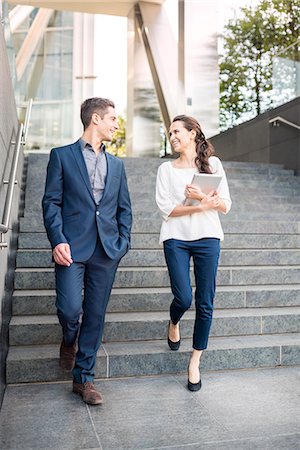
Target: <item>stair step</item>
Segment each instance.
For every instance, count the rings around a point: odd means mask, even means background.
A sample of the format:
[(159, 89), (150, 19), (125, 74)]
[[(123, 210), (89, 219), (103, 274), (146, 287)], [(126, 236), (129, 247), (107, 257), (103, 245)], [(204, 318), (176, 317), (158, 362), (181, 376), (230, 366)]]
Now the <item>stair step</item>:
[[(286, 215), (288, 221), (292, 216), (299, 215), (298, 209), (299, 203), (295, 203), (284, 204), (276, 202), (277, 203), (272, 202), (267, 199), (268, 207), (272, 212), (270, 215), (266, 216), (266, 209), (265, 204), (261, 201), (258, 203), (253, 201), (251, 202), (244, 198), (237, 201), (232, 197), (232, 205), (230, 213), (235, 219), (243, 219), (246, 212), (249, 217), (259, 218), (267, 216), (270, 220), (278, 215)], [(133, 209), (134, 215), (138, 214), (150, 216), (155, 214), (158, 218), (160, 214), (154, 199), (149, 198), (142, 201), (136, 201), (133, 205)]]
[[(249, 172), (245, 171), (241, 172), (235, 172), (226, 170), (226, 172), (229, 188), (234, 189), (237, 185), (244, 189), (246, 186), (257, 189), (260, 185), (262, 189), (275, 186), (278, 187), (295, 187), (296, 190), (300, 185), (299, 177), (294, 177), (287, 173), (258, 174), (254, 172)], [(133, 192), (138, 192), (139, 188), (149, 188), (155, 185), (156, 181), (156, 176), (157, 170), (146, 177), (144, 175), (133, 173), (128, 173), (127, 176), (129, 190)], [(192, 180), (192, 173), (191, 178)]]
[[(274, 193), (287, 195), (288, 190), (295, 193), (300, 191), (300, 179), (292, 179), (288, 176), (283, 175), (281, 176), (271, 176), (267, 178), (263, 176), (259, 177), (254, 177), (249, 174), (246, 176), (234, 177), (227, 176), (228, 184), (230, 191), (235, 197), (240, 192), (249, 197), (248, 189), (256, 191), (258, 195), (274, 195)], [(128, 185), (131, 196), (134, 198), (140, 193), (148, 192), (149, 198), (155, 198), (156, 174), (155, 176), (144, 178), (146, 177), (128, 177)], [(33, 195), (37, 195), (36, 191)]]
[[(262, 167), (258, 168), (246, 166), (242, 167), (231, 167), (230, 165), (226, 165), (224, 160), (223, 165), (228, 178), (236, 177), (240, 177), (242, 179), (254, 179), (258, 178), (261, 179), (265, 179), (271, 177), (286, 177), (289, 179), (298, 178), (294, 174), (294, 170), (282, 169), (278, 168)], [(141, 181), (145, 178), (140, 171), (134, 171), (132, 167), (130, 170), (127, 166), (128, 180), (132, 180), (137, 182)], [(147, 174), (147, 178), (156, 178), (156, 172), (153, 171)], [(156, 165), (158, 169), (158, 167), (162, 162)]]
[[(290, 234), (299, 233), (299, 222), (295, 220), (287, 222), (274, 221), (267, 221), (259, 220), (261, 221), (237, 220), (236, 221), (230, 220), (225, 221), (221, 220), (224, 233), (227, 234), (242, 234), (251, 232), (253, 234), (279, 234), (283, 233)], [(159, 232), (161, 225), (161, 220), (149, 218), (151, 219), (136, 219), (133, 225), (133, 232), (137, 233), (140, 232)], [(26, 231), (26, 227), (28, 226), (29, 230), (33, 230), (27, 224), (21, 231)], [(40, 229), (43, 228), (39, 224)]]
[[(300, 307), (287, 307), (285, 308), (262, 308), (218, 310), (214, 311), (214, 318), (210, 334), (212, 336), (229, 336), (261, 334), (300, 333)], [(161, 311), (159, 312), (145, 312), (141, 314), (137, 312), (129, 313), (107, 313), (104, 330), (103, 342), (112, 342), (161, 339), (165, 337), (170, 313)], [(10, 345), (34, 345), (59, 343), (61, 339), (61, 329), (56, 316), (13, 316), (10, 323)], [(195, 311), (187, 311), (182, 319), (180, 328), (182, 338), (192, 337)]]
[[(273, 203), (276, 197), (288, 197), (290, 203), (298, 202), (300, 191), (300, 185), (299, 181), (279, 181), (275, 179), (262, 182), (258, 180), (231, 179), (228, 183), (233, 200), (238, 203), (241, 203), (243, 199), (253, 205), (255, 199), (260, 199), (260, 204), (264, 205), (263, 198), (266, 202), (269, 196)], [(155, 206), (155, 182), (150, 183), (146, 181), (141, 185), (135, 183), (129, 184), (131, 200), (134, 208), (139, 205), (143, 205), (143, 201), (147, 202), (151, 199), (151, 204)], [(41, 214), (41, 202), (43, 194), (44, 185), (36, 189), (35, 187), (31, 189), (28, 187), (26, 188), (25, 207), (26, 214)], [(284, 205), (286, 203), (279, 203)]]
[[(285, 169), (282, 164), (274, 163), (251, 162), (235, 161), (222, 161), (223, 166), (226, 170), (234, 168), (247, 171), (251, 170), (255, 172), (261, 170), (266, 170), (269, 172), (289, 172), (292, 176), (295, 172), (289, 169)], [(131, 157), (127, 157), (123, 159), (127, 172), (136, 171), (140, 174), (140, 169), (144, 169), (146, 167), (153, 168), (158, 167), (164, 162), (174, 160), (171, 158), (158, 158), (155, 156), (151, 157), (143, 157), (139, 158)], [(38, 174), (46, 170), (47, 165), (49, 158), (49, 151), (45, 151), (44, 153), (38, 153), (36, 152), (28, 153), (28, 169), (31, 169), (32, 174)]]
[[(269, 220), (253, 220), (253, 218), (245, 220), (230, 220), (230, 216), (229, 214), (225, 222), (223, 217), (221, 217), (224, 233), (235, 234), (259, 234), (299, 234), (300, 230), (300, 222), (296, 220), (286, 221), (280, 221), (280, 216), (276, 222)], [(161, 225), (161, 219), (155, 218), (150, 218), (140, 219), (134, 218), (132, 233), (159, 233)], [(42, 219), (40, 216), (33, 215), (31, 216), (26, 216), (20, 219), (20, 232), (43, 232), (45, 231)]]
[[(272, 266), (285, 265), (300, 265), (300, 249), (268, 249), (250, 250), (222, 249), (219, 264), (221, 266), (263, 266), (268, 265)], [(120, 267), (139, 267), (143, 266), (150, 267), (165, 266), (165, 260), (163, 251), (155, 249), (144, 249), (136, 250), (132, 249), (127, 254), (120, 262)], [(17, 254), (17, 260), (16, 264), (18, 268), (53, 267), (51, 250), (19, 250)]]
[[(255, 192), (249, 194), (241, 191), (237, 193), (231, 191), (232, 207), (236, 208), (237, 212), (240, 208), (244, 208), (249, 205), (249, 211), (250, 209), (253, 213), (255, 209), (255, 205), (259, 204), (255, 210), (262, 210), (266, 209), (265, 205), (268, 204), (268, 209), (272, 210), (273, 205), (276, 209), (280, 209), (280, 205), (287, 205), (288, 207), (292, 207), (292, 212), (300, 205), (300, 199), (299, 195), (291, 196), (288, 197), (277, 194), (261, 195), (263, 194)], [(157, 210), (157, 206), (155, 202), (155, 198), (150, 196), (148, 191), (131, 194), (131, 200), (133, 208), (143, 210), (148, 209), (152, 211)], [(25, 215), (31, 214), (41, 216), (42, 214), (41, 210), (36, 209), (33, 211), (26, 209)]]
[[(217, 285), (265, 285), (273, 284), (277, 285), (284, 284), (298, 284), (300, 277), (300, 266), (248, 266), (246, 267), (220, 267), (217, 276)], [(114, 287), (169, 287), (169, 277), (166, 267), (129, 267), (127, 268), (121, 267), (117, 270)], [(44, 269), (38, 268), (33, 269), (21, 268), (15, 270), (15, 289), (55, 289), (55, 283), (54, 270), (45, 268)]]
[[(300, 306), (300, 285), (275, 286), (271, 285), (269, 286), (222, 286), (218, 287), (214, 301), (215, 309), (239, 308)], [(172, 295), (169, 287), (163, 288), (113, 288), (108, 306), (108, 312), (121, 312), (168, 311), (172, 299)], [(13, 315), (41, 315), (56, 314), (55, 301), (55, 290), (15, 290), (13, 297)]]
[[(249, 206), (249, 210), (254, 212), (259, 210), (263, 211), (267, 202), (268, 206), (274, 206), (274, 210), (279, 210), (281, 206), (283, 210), (292, 213), (293, 213), (293, 205), (299, 205), (299, 196), (300, 190), (292, 187), (279, 188), (277, 184), (275, 188), (262, 188), (258, 191), (257, 189), (251, 188), (244, 190), (240, 187), (231, 187), (230, 193), (233, 201), (233, 207), (235, 207), (239, 210), (244, 207)], [(130, 194), (132, 205), (134, 209), (137, 208), (143, 209), (144, 205), (145, 205), (152, 210), (157, 210), (157, 206), (155, 202), (155, 186), (149, 187), (149, 189), (145, 186), (136, 192), (131, 189)], [(41, 199), (42, 201), (42, 192), (39, 197), (26, 195), (25, 202), (25, 215), (37, 215), (42, 216)]]
[[(43, 382), (52, 381), (66, 381), (71, 379), (70, 373), (62, 370), (59, 366), (59, 345), (36, 345), (32, 346), (12, 347), (9, 348), (6, 364), (6, 384), (23, 383)], [(101, 346), (97, 354), (97, 377), (104, 378), (107, 376), (107, 356)]]
[[(226, 224), (227, 222), (238, 221), (247, 221), (250, 216), (252, 221), (261, 221), (259, 222), (268, 221), (272, 222), (275, 221), (279, 221), (283, 216), (286, 221), (300, 221), (300, 211), (295, 211), (292, 213), (283, 213), (279, 211), (254, 211), (240, 211), (236, 208), (232, 207), (234, 208), (230, 211), (230, 215), (222, 215), (221, 220), (222, 224)], [(145, 219), (155, 219), (161, 223), (161, 217), (159, 211), (143, 211), (143, 205), (139, 210), (135, 209), (134, 211), (134, 216), (137, 221)]]
[[(50, 248), (50, 244), (48, 240), (47, 236), (45, 232), (27, 232), (23, 233), (20, 233), (18, 243), (19, 249), (45, 249)], [(158, 248), (162, 249), (162, 247), (159, 243), (159, 234), (157, 233), (149, 234), (151, 233), (144, 233), (134, 234), (134, 232), (131, 236), (131, 246), (133, 249), (144, 248)], [(294, 242), (297, 242), (296, 238)], [(294, 248), (296, 247), (294, 244)]]
[[(271, 234), (246, 234), (242, 235), (236, 234), (227, 234), (221, 244), (222, 249), (249, 249), (253, 248), (257, 250), (262, 249), (267, 249), (278, 248), (282, 249), (286, 248), (295, 249), (300, 248), (300, 236), (296, 234), (283, 234), (279, 235)], [(23, 250), (24, 249), (45, 249), (50, 248), (50, 246), (46, 233), (29, 233), (20, 233), (18, 243), (19, 249)], [(132, 233), (131, 240), (131, 245), (132, 249), (162, 249), (163, 247), (159, 243), (159, 234), (157, 233), (150, 234), (142, 233)]]
[[(260, 335), (218, 338), (213, 336), (209, 342), (209, 347), (203, 354), (201, 362), (202, 371), (233, 369), (295, 365), (300, 365), (300, 333), (295, 333), (280, 335)], [(108, 343), (103, 345), (98, 352), (95, 370), (96, 378), (104, 378), (162, 374), (182, 372), (186, 371), (191, 352), (191, 339), (183, 339), (179, 351), (175, 352), (170, 351), (165, 340), (132, 342), (124, 343)], [(58, 365), (59, 345), (54, 345), (10, 347), (7, 360), (7, 383), (41, 382), (71, 380), (71, 375), (61, 370)]]

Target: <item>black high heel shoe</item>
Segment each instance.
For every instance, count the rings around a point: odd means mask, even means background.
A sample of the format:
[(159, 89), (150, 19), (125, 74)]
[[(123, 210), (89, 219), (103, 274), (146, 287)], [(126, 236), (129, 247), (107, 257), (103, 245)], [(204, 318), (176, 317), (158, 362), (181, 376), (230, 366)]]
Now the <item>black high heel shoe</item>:
[(202, 386), (201, 376), (200, 375), (200, 379), (197, 383), (193, 383), (191, 382), (190, 381), (188, 377), (188, 382), (187, 386), (189, 391), (195, 392), (200, 390)]
[(200, 390), (202, 386), (202, 382), (200, 378), (199, 382), (195, 383), (190, 382), (188, 378), (188, 386), (187, 384), (188, 390), (189, 390), (193, 392), (199, 391)]
[(173, 351), (177, 351), (179, 349), (180, 345), (180, 338), (179, 341), (175, 342), (170, 340), (169, 335), (169, 330), (171, 321), (169, 321), (168, 328), (168, 342), (169, 348)]

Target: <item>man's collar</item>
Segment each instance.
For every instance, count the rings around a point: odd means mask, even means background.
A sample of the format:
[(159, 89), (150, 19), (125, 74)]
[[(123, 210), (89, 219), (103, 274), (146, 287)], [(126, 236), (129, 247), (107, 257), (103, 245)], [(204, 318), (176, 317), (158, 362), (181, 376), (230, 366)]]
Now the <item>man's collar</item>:
[[(91, 144), (87, 142), (81, 137), (80, 139), (79, 137), (79, 142), (81, 146), (82, 151), (87, 147), (93, 149), (92, 145)], [(100, 147), (100, 151), (104, 152), (106, 151), (106, 147), (105, 144), (101, 143)]]

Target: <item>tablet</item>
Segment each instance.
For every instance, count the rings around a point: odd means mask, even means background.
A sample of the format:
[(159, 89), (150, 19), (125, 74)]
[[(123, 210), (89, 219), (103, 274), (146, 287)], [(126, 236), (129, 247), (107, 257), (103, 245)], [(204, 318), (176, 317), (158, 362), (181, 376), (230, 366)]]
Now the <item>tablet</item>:
[[(217, 190), (222, 178), (222, 175), (213, 174), (201, 173), (195, 173), (192, 180), (190, 184), (197, 185), (195, 186), (201, 187), (200, 188), (204, 194), (208, 194), (212, 191), (217, 191)], [(185, 199), (184, 204), (185, 205), (194, 205), (199, 203), (199, 201), (194, 199)]]

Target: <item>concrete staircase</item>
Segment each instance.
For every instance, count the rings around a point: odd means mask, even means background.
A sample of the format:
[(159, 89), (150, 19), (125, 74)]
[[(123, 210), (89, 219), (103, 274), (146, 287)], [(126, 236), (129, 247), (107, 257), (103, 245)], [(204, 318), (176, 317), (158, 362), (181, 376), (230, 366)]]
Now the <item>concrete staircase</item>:
[[(223, 243), (217, 282), (216, 306), (209, 347), (203, 356), (202, 367), (207, 370), (261, 367), (300, 364), (300, 179), (278, 165), (225, 162), (225, 167), (233, 201), (232, 213), (221, 218), (226, 236)], [(103, 344), (98, 354), (96, 372), (97, 377), (117, 377), (168, 373), (185, 371), (190, 353), (194, 311), (187, 312), (181, 324), (182, 345), (179, 352), (170, 352), (166, 342), (169, 304), (172, 298), (162, 250), (158, 243), (158, 234), (161, 221), (154, 200), (156, 169), (163, 161), (156, 159), (129, 159), (125, 160), (134, 213), (132, 249), (122, 261), (117, 274), (107, 314)], [(7, 383), (65, 380), (71, 378), (58, 368), (58, 355), (61, 332), (55, 313), (54, 273), (49, 246), (41, 218), (41, 204), (48, 154), (29, 154), (24, 216), (21, 220), (13, 305), (13, 315), (10, 325), (10, 347), (7, 362)]]

